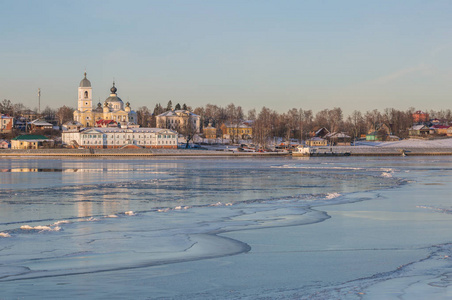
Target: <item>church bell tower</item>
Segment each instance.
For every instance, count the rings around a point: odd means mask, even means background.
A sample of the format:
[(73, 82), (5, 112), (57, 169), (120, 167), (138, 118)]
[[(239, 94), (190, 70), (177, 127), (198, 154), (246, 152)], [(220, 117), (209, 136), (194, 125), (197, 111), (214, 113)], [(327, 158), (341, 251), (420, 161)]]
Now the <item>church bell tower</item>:
[(84, 77), (81, 81), (78, 90), (78, 109), (80, 112), (87, 111), (92, 111), (93, 107), (92, 106), (92, 90), (90, 81), (86, 78), (86, 73), (85, 71), (84, 76)]

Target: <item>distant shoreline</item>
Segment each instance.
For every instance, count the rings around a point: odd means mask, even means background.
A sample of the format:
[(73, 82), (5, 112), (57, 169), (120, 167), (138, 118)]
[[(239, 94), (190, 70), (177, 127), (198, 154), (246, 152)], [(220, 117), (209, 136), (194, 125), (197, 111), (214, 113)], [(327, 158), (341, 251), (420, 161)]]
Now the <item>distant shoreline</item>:
[[(126, 157), (135, 157), (139, 156), (146, 157), (200, 157), (204, 156), (221, 157), (286, 157), (292, 155), (287, 152), (252, 152), (228, 151), (183, 149), (38, 149), (22, 150), (0, 149), (0, 157), (18, 157), (31, 156), (62, 157), (66, 156), (75, 157), (109, 157), (113, 156)], [(334, 146), (332, 147), (321, 147), (319, 152), (326, 151), (336, 153), (350, 152), (350, 156), (401, 156), (403, 152), (408, 156), (421, 156), (452, 155), (452, 147), (433, 148), (421, 147), (381, 147), (351, 146)]]

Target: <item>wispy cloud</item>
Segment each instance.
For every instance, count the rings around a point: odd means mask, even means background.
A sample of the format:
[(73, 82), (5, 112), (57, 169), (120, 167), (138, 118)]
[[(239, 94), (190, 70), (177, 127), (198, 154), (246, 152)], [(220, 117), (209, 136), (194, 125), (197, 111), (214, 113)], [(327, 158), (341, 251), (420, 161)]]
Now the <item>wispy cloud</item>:
[(368, 84), (386, 84), (410, 75), (418, 73), (424, 74), (430, 72), (431, 70), (431, 66), (423, 63), (413, 67), (405, 68), (383, 76), (377, 78), (368, 82)]

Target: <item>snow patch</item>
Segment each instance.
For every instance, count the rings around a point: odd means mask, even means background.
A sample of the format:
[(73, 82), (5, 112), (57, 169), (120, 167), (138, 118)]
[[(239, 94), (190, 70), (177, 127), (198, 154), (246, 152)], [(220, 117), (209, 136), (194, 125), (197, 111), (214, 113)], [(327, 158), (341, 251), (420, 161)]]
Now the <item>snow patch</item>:
[(44, 226), (40, 225), (32, 227), (33, 226), (26, 225), (24, 225), (20, 227), (20, 229), (25, 230), (36, 230), (40, 232), (47, 231), (60, 231), (61, 229), (61, 227), (57, 226), (52, 226), (54, 227), (48, 226)]
[(333, 199), (338, 197), (342, 195), (338, 193), (328, 193), (325, 198), (328, 199)]
[(62, 221), (58, 221), (53, 224), (55, 226), (62, 224), (66, 224), (71, 222), (68, 220), (60, 220)]

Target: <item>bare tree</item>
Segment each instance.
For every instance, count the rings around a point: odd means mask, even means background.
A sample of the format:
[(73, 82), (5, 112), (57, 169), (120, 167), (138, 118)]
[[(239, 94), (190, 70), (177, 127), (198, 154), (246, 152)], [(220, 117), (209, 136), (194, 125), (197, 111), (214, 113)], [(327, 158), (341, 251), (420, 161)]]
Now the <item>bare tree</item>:
[(66, 106), (65, 105), (57, 109), (56, 114), (57, 119), (58, 121), (58, 125), (60, 125), (60, 126), (66, 122), (70, 121), (73, 119), (73, 115), (74, 109)]
[(258, 146), (267, 147), (269, 141), (274, 135), (272, 134), (273, 132), (275, 121), (276, 113), (265, 107), (263, 107), (256, 120), (253, 126), (253, 139)]
[(13, 105), (11, 101), (7, 99), (5, 99), (1, 102), (0, 103), (0, 111), (2, 114), (6, 114), (12, 116), (13, 116), (14, 112), (13, 107)]
[(352, 136), (355, 141), (357, 139), (356, 138), (360, 137), (361, 134), (364, 133), (365, 127), (365, 125), (363, 117), (361, 112), (356, 110), (355, 109), (349, 117), (348, 115), (347, 122), (347, 127), (349, 132)]
[(299, 133), (300, 141), (308, 139), (307, 138), (308, 134), (313, 128), (313, 114), (311, 110), (304, 110), (300, 108), (298, 112), (299, 116)]
[(13, 116), (16, 118), (20, 117), (22, 111), (29, 109), (25, 106), (25, 105), (21, 103), (16, 103), (18, 104), (13, 104)]
[(55, 123), (57, 122), (56, 117), (56, 110), (53, 109), (48, 106), (46, 106), (46, 108), (42, 111), (41, 115), (45, 120), (46, 121), (50, 123)]
[(321, 128), (324, 127), (330, 130), (329, 126), (328, 115), (329, 110), (328, 109), (324, 109), (324, 110), (317, 112), (314, 119), (314, 123), (315, 127)]
[(376, 109), (375, 109), (371, 111), (367, 111), (364, 117), (367, 127), (367, 131), (373, 130), (377, 130), (377, 129), (382, 122), (382, 117), (380, 112)]
[(195, 134), (196, 134), (196, 121), (189, 112), (188, 117), (189, 118), (184, 119), (184, 123), (180, 126), (179, 132), (185, 137), (186, 141), (186, 148), (190, 147), (189, 146), (189, 142), (193, 139)]
[(253, 109), (248, 110), (247, 115), (247, 120), (254, 121), (256, 120), (256, 109), (253, 108)]
[(341, 128), (343, 120), (343, 116), (341, 108), (337, 107), (334, 108), (330, 110), (327, 110), (327, 116), (328, 129), (332, 132), (338, 132)]
[(137, 119), (138, 119), (137, 123), (142, 127), (149, 127), (151, 123), (151, 114), (149, 110), (146, 106), (142, 106), (136, 111), (137, 113)]

